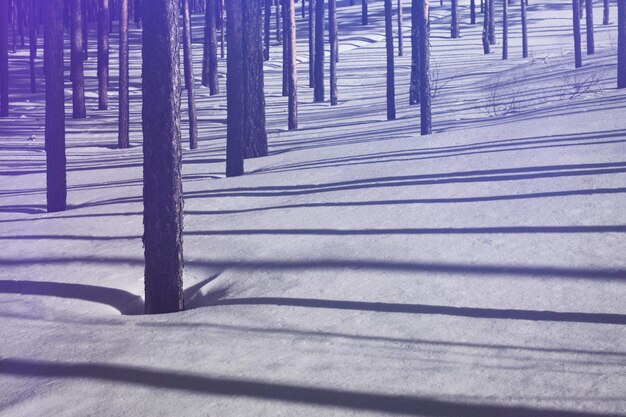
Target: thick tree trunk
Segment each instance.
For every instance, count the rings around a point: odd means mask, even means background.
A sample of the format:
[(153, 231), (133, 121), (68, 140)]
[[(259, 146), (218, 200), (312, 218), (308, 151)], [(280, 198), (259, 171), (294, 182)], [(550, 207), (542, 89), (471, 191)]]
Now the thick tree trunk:
[(281, 3), (282, 23), (282, 27), (281, 29), (285, 39), (284, 40), (282, 51), (282, 96), (286, 98), (289, 94), (288, 87), (288, 64), (287, 62), (289, 58), (289, 47), (291, 46), (287, 40), (288, 20), (286, 8), (286, 0), (279, 0), (282, 4)]
[(217, 51), (217, 34), (218, 6), (216, 0), (207, 0), (205, 11), (204, 45), (203, 52), (202, 79), (202, 85), (208, 87), (210, 96), (219, 94), (218, 64)]
[(267, 61), (270, 59), (270, 48), (271, 16), (272, 0), (265, 0), (264, 9), (264, 60)]
[(618, 59), (617, 82), (617, 88), (626, 88), (626, 1), (622, 0), (618, 0), (618, 17), (617, 21), (618, 31), (617, 50)]
[(580, 20), (580, 7), (579, 0), (572, 0), (573, 18), (573, 37), (574, 41), (575, 63), (576, 68), (582, 67), (581, 37)]
[(192, 39), (191, 20), (189, 6), (189, 0), (182, 0), (183, 11), (183, 46), (184, 68), (184, 75), (188, 101), (189, 135), (189, 139), (190, 149), (197, 149), (198, 133), (195, 102), (195, 82), (193, 68)]
[(288, 100), (288, 126), (289, 130), (294, 130), (298, 128), (297, 84), (297, 72), (296, 49), (295, 7), (294, 0), (285, 0), (284, 4), (285, 16), (285, 46), (288, 52), (288, 56), (286, 61), (288, 77), (287, 78)]
[(316, 20), (315, 29), (315, 66), (314, 73), (315, 71), (314, 80), (314, 102), (323, 102), (325, 98), (324, 83), (324, 18), (325, 13), (324, 0), (316, 0), (316, 7), (315, 16)]
[(417, 11), (418, 19), (419, 61), (419, 73), (420, 77), (419, 81), (420, 99), (420, 123), (422, 135), (428, 135), (432, 132), (431, 109), (430, 74), (429, 67), (430, 52), (429, 31), (429, 7), (428, 0), (419, 0), (420, 6)]
[(243, 7), (244, 0), (229, 0), (226, 4), (228, 18), (226, 22), (228, 38), (227, 75), (227, 138), (226, 161), (226, 177), (241, 176), (244, 171), (244, 128), (243, 119), (245, 114), (244, 107), (244, 96), (245, 92), (244, 81), (245, 73), (244, 64)]
[(403, 9), (402, 0), (397, 0), (397, 9), (398, 31), (398, 56), (403, 56)]
[(8, 87), (9, 81), (8, 42), (8, 6), (9, 4), (7, 0), (0, 1), (0, 117), (7, 117), (9, 114), (9, 91)]
[(82, 36), (82, 15), (81, 0), (71, 0), (71, 62), (73, 109), (73, 117), (79, 119), (86, 117), (85, 97), (84, 90), (85, 86), (84, 79), (84, 60)]
[(394, 54), (393, 36), (392, 17), (393, 12), (392, 7), (392, 0), (384, 0), (385, 18), (386, 53), (387, 63), (386, 88), (387, 102), (387, 120), (395, 120), (396, 116), (395, 101)]
[(97, 66), (98, 84), (99, 110), (108, 110), (108, 93), (109, 71), (109, 0), (99, 0), (98, 21), (98, 62)]
[[(482, 36), (482, 41), (484, 54), (490, 54), (489, 28), (490, 22), (490, 10), (487, 3), (484, 8), (484, 16)], [(488, 3), (491, 0), (487, 0)]]
[(595, 53), (594, 37), (593, 16), (593, 0), (588, 0), (585, 2), (586, 12), (586, 24), (587, 54), (591, 55)]
[(316, 50), (315, 46), (316, 32), (316, 0), (309, 0), (309, 29), (308, 27), (309, 35), (309, 87), (312, 88), (315, 86), (315, 56)]
[(35, 62), (37, 54), (37, 5), (35, 0), (31, 0), (30, 5), (29, 36), (29, 40), (30, 54), (29, 58), (30, 76), (30, 83), (31, 93), (35, 94), (37, 90), (36, 81), (36, 71)]
[(81, 0), (82, 4), (82, 28), (83, 26), (82, 35), (82, 43), (83, 59), (86, 60), (88, 59), (89, 33), (89, 0)]
[(502, 55), (502, 59), (507, 61), (508, 57), (508, 0), (503, 0), (503, 26)]
[(46, 158), (47, 212), (65, 211), (66, 207), (67, 188), (66, 183), (65, 125), (64, 94), (64, 52), (63, 37), (64, 33), (63, 20), (63, 5), (62, 0), (46, 0), (45, 16), (44, 23), (45, 27), (44, 40), (45, 82), (45, 142)]
[(178, 22), (179, 14), (178, 0), (149, 0), (143, 6), (143, 116), (144, 190), (143, 194), (144, 210), (144, 232), (143, 239), (145, 255), (145, 313), (162, 313), (179, 311), (184, 308), (183, 289), (183, 202), (181, 174), (180, 84)]
[(368, 0), (361, 0), (362, 8), (362, 25), (367, 25), (368, 23)]
[(330, 72), (329, 76), (330, 86), (330, 104), (333, 106), (338, 104), (337, 73), (338, 51), (338, 45), (337, 34), (338, 30), (337, 19), (337, 9), (336, 0), (328, 0), (329, 8), (329, 35), (330, 57)]
[(129, 148), (129, 52), (128, 33), (129, 15), (128, 0), (120, 0), (119, 27), (119, 108), (118, 131), (118, 148)]
[(417, 9), (419, 5), (419, 0), (411, 0), (411, 72), (409, 94), (409, 105), (419, 104), (419, 57), (418, 34), (418, 26)]
[(527, 24), (527, 17), (526, 4), (526, 0), (521, 0), (521, 12), (522, 34), (522, 52), (523, 58), (528, 58), (528, 47)]
[(458, 38), (460, 35), (459, 17), (458, 10), (458, 0), (451, 0), (451, 37), (454, 38)]

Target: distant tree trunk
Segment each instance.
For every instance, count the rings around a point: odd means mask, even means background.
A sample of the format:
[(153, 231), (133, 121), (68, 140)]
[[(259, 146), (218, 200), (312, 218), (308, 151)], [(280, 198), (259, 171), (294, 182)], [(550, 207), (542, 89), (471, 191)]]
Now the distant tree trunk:
[(429, 64), (430, 55), (429, 26), (429, 7), (428, 0), (419, 0), (420, 6), (417, 11), (418, 19), (419, 60), (419, 69), (420, 105), (421, 135), (428, 135), (432, 132), (431, 109), (430, 75)]
[(35, 62), (37, 54), (37, 7), (35, 0), (31, 0), (30, 5), (29, 37), (30, 49), (29, 63), (30, 69), (30, 81), (31, 93), (35, 94), (37, 90), (36, 81), (36, 71)]
[(362, 8), (362, 25), (368, 25), (368, 0), (361, 0)]
[(97, 66), (98, 80), (99, 106), (99, 110), (108, 110), (108, 97), (109, 67), (109, 5), (108, 7), (109, 0), (99, 0), (98, 21), (98, 62)]
[(219, 0), (220, 10), (220, 57), (223, 59), (225, 56), (225, 35), (226, 27), (224, 23), (225, 21), (224, 17), (224, 13), (225, 9), (224, 0)]
[(287, 35), (286, 33), (288, 29), (288, 20), (285, 2), (289, 0), (277, 0), (282, 2), (281, 8), (282, 18), (282, 27), (281, 29), (285, 39), (284, 40), (282, 51), (282, 89), (282, 96), (286, 97), (289, 95), (288, 86), (288, 76), (289, 78), (288, 69), (289, 49), (290, 45), (287, 41)]
[(470, 22), (472, 25), (476, 24), (476, 10), (475, 0), (470, 0)]
[[(45, 79), (45, 144), (46, 156), (47, 212), (65, 211), (66, 207), (67, 188), (66, 183), (65, 125), (64, 94), (64, 52), (63, 37), (64, 33), (63, 18), (63, 0), (46, 0), (44, 26), (45, 24), (44, 43)], [(6, 22), (5, 15), (0, 17)]]
[(272, 0), (265, 0), (264, 11), (264, 60), (267, 61), (270, 59), (270, 36), (271, 14)]
[(526, 14), (527, 16), (526, 5), (526, 0), (521, 0), (521, 12), (522, 34), (522, 52), (523, 58), (528, 58), (528, 46), (527, 25), (527, 19)]
[(575, 67), (577, 68), (582, 67), (581, 37), (580, 20), (580, 9), (579, 0), (572, 0), (573, 14), (573, 25), (574, 39), (575, 61)]
[(484, 0), (480, 0), (480, 13), (484, 13)]
[(276, 39), (278, 44), (281, 45), (282, 43), (282, 38), (281, 17), (282, 19), (281, 13), (282, 15), (281, 8), (281, 0), (276, 0)]
[(609, 0), (604, 0), (603, 3), (603, 25), (608, 25), (610, 22), (610, 7)]
[(417, 10), (419, 6), (419, 0), (411, 0), (411, 67), (411, 71), (409, 95), (409, 105), (419, 104), (419, 51), (418, 28)]
[(218, 7), (215, 0), (207, 0), (205, 11), (204, 45), (203, 52), (202, 79), (202, 86), (209, 86), (209, 95), (215, 95), (219, 94), (218, 64), (217, 57), (217, 45), (216, 28)]
[(458, 0), (451, 0), (451, 37), (454, 38), (458, 38), (460, 35), (459, 19), (458, 12)]
[(8, 1), (5, 0), (0, 3), (0, 117), (7, 117), (9, 114), (9, 91), (8, 87), (9, 81), (8, 43)]
[[(338, 33), (337, 16), (337, 7), (336, 0), (328, 0), (329, 8), (329, 35), (330, 57), (330, 71), (329, 75), (330, 85), (330, 101), (331, 107), (338, 104), (337, 73), (338, 51), (337, 31)], [(392, 35), (392, 48), (393, 46), (393, 33)]]
[(89, 0), (81, 0), (82, 4), (81, 3), (82, 15), (82, 43), (83, 59), (86, 60), (88, 59), (89, 33)]
[[(484, 16), (482, 37), (482, 41), (484, 54), (490, 54), (489, 28), (490, 22), (490, 10), (487, 2), (484, 8)], [(491, 0), (487, 0), (488, 3)]]
[(84, 60), (82, 40), (82, 31), (83, 27), (82, 22), (81, 0), (71, 0), (71, 62), (72, 86), (73, 108), (73, 117), (77, 119), (81, 119), (86, 117), (86, 113), (84, 89)]
[(396, 116), (395, 101), (394, 57), (393, 33), (392, 22), (392, 0), (384, 0), (385, 16), (386, 55), (387, 59), (386, 93), (387, 97), (387, 120), (395, 120)]
[(496, 43), (495, 20), (495, 14), (494, 1), (496, 0), (488, 0), (489, 14), (490, 19), (489, 20), (489, 41), (490, 45), (495, 45)]
[(309, 87), (312, 88), (315, 86), (315, 57), (316, 49), (315, 44), (316, 36), (316, 0), (309, 0), (309, 42)]
[(243, 80), (245, 88), (244, 97), (244, 158), (252, 158), (266, 156), (268, 152), (265, 113), (264, 79), (263, 72), (263, 46), (261, 33), (262, 27), (262, 3), (257, 0), (244, 0), (243, 19), (244, 23), (243, 30), (243, 36), (244, 54), (243, 65), (245, 73)]
[(193, 68), (192, 38), (191, 21), (189, 5), (189, 0), (182, 0), (183, 14), (183, 46), (184, 68), (184, 75), (188, 101), (189, 136), (190, 149), (197, 149), (198, 133), (195, 102), (195, 82)]
[(243, 0), (230, 0), (225, 4), (228, 17), (226, 21), (228, 40), (227, 73), (227, 138), (226, 161), (226, 177), (241, 176), (244, 171), (244, 127), (243, 123), (244, 113), (244, 99), (245, 89), (243, 81), (245, 73), (243, 63), (245, 58), (244, 54), (243, 19)]
[(402, 0), (397, 0), (397, 4), (398, 34), (398, 56), (403, 56), (403, 19)]
[(503, 0), (503, 26), (502, 55), (502, 59), (507, 61), (508, 57), (508, 0)]
[(618, 30), (617, 52), (618, 58), (617, 83), (617, 88), (626, 88), (626, 2), (622, 0), (618, 1), (618, 18), (617, 22)]
[(324, 85), (324, 18), (325, 13), (324, 0), (316, 0), (316, 8), (315, 15), (316, 19), (315, 30), (315, 55), (314, 98), (314, 102), (323, 102), (325, 98)]
[(295, 7), (294, 0), (285, 0), (284, 4), (285, 18), (285, 47), (289, 53), (286, 61), (288, 77), (287, 76), (288, 102), (288, 126), (289, 130), (294, 130), (298, 128), (297, 84), (297, 72), (296, 49)]
[(178, 21), (179, 15), (178, 0), (149, 0), (143, 6), (143, 116), (144, 190), (143, 194), (144, 212), (145, 292), (145, 311), (149, 314), (180, 311), (184, 308), (183, 287), (183, 204), (181, 173), (180, 90), (179, 47)]
[(595, 53), (594, 37), (593, 16), (593, 0), (588, 0), (585, 2), (586, 12), (586, 28), (587, 50), (587, 54), (591, 55)]
[(129, 15), (129, 7), (128, 0), (120, 0), (119, 27), (119, 104), (118, 135), (118, 148), (129, 148), (129, 54), (128, 33)]

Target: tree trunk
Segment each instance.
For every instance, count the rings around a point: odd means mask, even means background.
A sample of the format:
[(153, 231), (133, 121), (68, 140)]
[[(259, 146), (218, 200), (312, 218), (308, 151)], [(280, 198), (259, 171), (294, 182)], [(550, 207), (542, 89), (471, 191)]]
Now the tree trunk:
[(182, 0), (183, 11), (183, 46), (184, 68), (184, 75), (188, 101), (189, 136), (190, 149), (197, 149), (198, 133), (195, 102), (195, 82), (193, 68), (192, 39), (191, 20), (189, 6), (189, 0)]
[(392, 0), (384, 0), (385, 18), (386, 53), (387, 63), (386, 89), (387, 101), (387, 120), (395, 120), (396, 116), (395, 101), (394, 57), (393, 33), (392, 22), (392, 16), (393, 12), (392, 7)]
[(508, 0), (503, 0), (503, 26), (502, 55), (502, 59), (507, 61), (508, 57)]
[(35, 0), (31, 0), (30, 5), (29, 37), (30, 56), (29, 57), (30, 77), (30, 81), (31, 93), (35, 94), (37, 90), (36, 81), (36, 71), (35, 62), (37, 54), (37, 7)]
[(581, 37), (580, 20), (580, 7), (579, 0), (572, 0), (573, 16), (573, 36), (574, 40), (575, 62), (575, 67), (577, 68), (582, 67)]
[(315, 29), (315, 70), (314, 83), (315, 81), (314, 90), (314, 102), (323, 102), (325, 98), (324, 85), (324, 18), (325, 13), (324, 0), (316, 0), (316, 7), (315, 16), (316, 20)]
[(65, 125), (64, 94), (64, 50), (63, 37), (64, 33), (63, 18), (63, 5), (62, 0), (46, 0), (44, 44), (45, 76), (45, 142), (46, 158), (47, 212), (65, 211), (66, 207), (67, 188), (66, 183)]
[(309, 0), (309, 29), (308, 27), (309, 35), (309, 87), (312, 88), (315, 86), (315, 57), (316, 49), (315, 45), (316, 33), (316, 0)]
[(120, 7), (119, 22), (119, 108), (118, 131), (118, 147), (122, 149), (129, 147), (129, 55), (128, 32), (129, 15), (128, 0), (120, 0), (119, 7)]
[(525, 0), (521, 0), (521, 12), (522, 34), (522, 52), (523, 58), (528, 58), (528, 47), (527, 24), (527, 19), (526, 2)]
[(626, 88), (626, 1), (620, 0), (618, 2), (618, 17), (617, 22), (618, 30), (617, 51), (618, 59), (617, 82), (617, 88)]
[(495, 0), (488, 0), (489, 14), (489, 41), (490, 45), (495, 45), (496, 43), (495, 20), (495, 9), (494, 4)]
[(227, 138), (226, 161), (226, 177), (241, 176), (244, 171), (244, 129), (243, 125), (244, 111), (244, 64), (243, 9), (243, 0), (229, 0), (226, 4), (228, 18), (226, 22), (228, 39), (227, 74)]
[(217, 51), (217, 17), (218, 8), (216, 0), (207, 0), (205, 11), (204, 45), (203, 52), (202, 79), (202, 85), (209, 88), (209, 94), (213, 96), (219, 94), (218, 64)]
[[(338, 104), (337, 73), (338, 51), (337, 31), (338, 33), (337, 16), (337, 9), (336, 0), (328, 0), (329, 8), (329, 35), (330, 57), (330, 72), (329, 76), (330, 84), (330, 101), (331, 107)], [(393, 33), (392, 35), (392, 44), (393, 42)]]
[(609, 25), (610, 21), (610, 7), (609, 0), (604, 0), (603, 3), (603, 25)]
[(296, 49), (295, 7), (294, 0), (284, 0), (285, 20), (286, 23), (284, 32), (285, 36), (285, 47), (288, 52), (287, 61), (286, 59), (288, 77), (287, 78), (288, 100), (288, 126), (289, 130), (295, 130), (298, 126), (297, 89), (297, 72)]
[(282, 12), (281, 11), (281, 0), (276, 0), (276, 39), (278, 44), (281, 45), (282, 43), (281, 16)]
[(99, 0), (98, 21), (98, 61), (97, 65), (98, 81), (99, 110), (108, 110), (108, 94), (109, 70), (109, 5), (108, 7), (109, 0)]
[(77, 119), (81, 119), (86, 117), (86, 113), (84, 89), (84, 60), (82, 36), (82, 15), (81, 0), (71, 0), (71, 62), (72, 86), (73, 108), (73, 117)]
[[(490, 18), (490, 11), (487, 3), (484, 8), (484, 16), (482, 36), (482, 41), (484, 54), (490, 54), (489, 30)], [(491, 0), (486, 0), (489, 1)]]
[(288, 20), (286, 8), (286, 0), (279, 0), (282, 4), (281, 3), (282, 23), (282, 27), (281, 29), (285, 39), (284, 40), (282, 51), (282, 96), (286, 98), (289, 94), (288, 87), (288, 69), (289, 49), (290, 45), (287, 40)]
[(419, 6), (419, 0), (412, 0), (411, 3), (411, 69), (409, 96), (409, 105), (419, 104), (419, 57), (418, 34), (418, 26), (417, 9)]
[(458, 0), (451, 0), (451, 37), (454, 38), (458, 38), (460, 35), (459, 19), (458, 10)]
[(430, 56), (429, 45), (429, 7), (428, 0), (419, 0), (420, 6), (417, 11), (418, 19), (419, 60), (419, 75), (420, 105), (421, 135), (428, 135), (432, 133), (430, 80), (429, 63)]
[(361, 0), (362, 8), (362, 25), (368, 25), (368, 0)]
[(476, 10), (475, 0), (470, 0), (470, 22), (472, 25), (476, 24)]
[(587, 50), (587, 54), (592, 56), (595, 52), (594, 38), (593, 15), (593, 0), (588, 0), (585, 2), (586, 12), (586, 28)]
[(9, 91), (8, 87), (9, 81), (8, 42), (8, 18), (9, 4), (7, 0), (5, 0), (0, 2), (0, 117), (7, 117), (9, 114)]
[(265, 0), (264, 11), (264, 60), (267, 61), (270, 59), (270, 35), (271, 27), (270, 29), (271, 21), (271, 16), (272, 0)]
[(402, 0), (397, 0), (397, 4), (398, 34), (398, 56), (403, 56), (403, 19)]
[(149, 314), (181, 311), (184, 307), (183, 286), (183, 200), (181, 174), (180, 85), (178, 20), (179, 16), (178, 0), (149, 0), (143, 6), (143, 89), (144, 181), (143, 201), (144, 205), (144, 232), (143, 239), (145, 255), (145, 311)]

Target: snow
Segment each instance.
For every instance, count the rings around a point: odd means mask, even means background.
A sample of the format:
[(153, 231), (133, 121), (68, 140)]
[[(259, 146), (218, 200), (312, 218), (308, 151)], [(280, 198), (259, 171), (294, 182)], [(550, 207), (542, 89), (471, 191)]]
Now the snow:
[[(385, 121), (385, 49), (381, 2), (370, 2), (370, 27), (340, 23), (360, 16), (360, 6), (340, 2), (339, 106), (313, 102), (305, 64), (299, 65), (299, 131), (287, 131), (287, 105), (281, 94), (280, 48), (274, 46), (265, 72), (270, 156), (246, 162), (246, 176), (224, 178), (225, 114), (224, 78), (220, 78), (222, 94), (213, 98), (197, 87), (200, 149), (184, 152), (186, 311), (168, 315), (142, 316), (143, 287), (140, 50), (133, 44), (131, 150), (116, 150), (116, 58), (113, 54), (111, 110), (98, 112), (96, 95), (87, 95), (88, 119), (71, 120), (71, 96), (68, 88), (68, 211), (45, 213), (45, 154), (43, 150), (43, 96), (13, 92), (29, 90), (25, 50), (12, 57), (12, 114), (0, 123), (0, 416), (261, 416), (332, 416), (397, 414), (451, 416), (626, 415), (626, 237), (626, 144), (625, 94), (615, 89), (615, 4), (611, 7), (612, 25), (596, 27), (596, 56), (583, 56), (585, 67), (574, 71), (570, 6), (550, 0), (528, 8), (531, 58), (522, 60), (517, 4), (510, 7), (510, 60), (502, 62), (498, 45), (491, 56), (483, 56), (480, 40), (482, 16), (470, 27), (468, 5), (462, 2), (461, 39), (449, 39), (449, 10), (433, 2), (432, 51), (439, 88), (433, 102), (433, 136), (419, 136), (419, 107), (408, 106), (409, 12), (405, 11), (405, 56), (396, 58), (397, 121)], [(196, 81), (200, 70), (202, 16), (194, 16)], [(305, 26), (299, 25), (298, 61), (306, 64)], [(87, 91), (96, 91), (94, 58), (87, 62)], [(574, 80), (591, 80), (586, 91), (571, 98)]]

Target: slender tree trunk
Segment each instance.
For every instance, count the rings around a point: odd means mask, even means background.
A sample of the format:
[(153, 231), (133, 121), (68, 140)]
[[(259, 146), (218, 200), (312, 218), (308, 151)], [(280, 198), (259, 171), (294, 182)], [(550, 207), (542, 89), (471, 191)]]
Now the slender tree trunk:
[(30, 5), (29, 35), (29, 39), (30, 55), (29, 59), (30, 75), (30, 81), (31, 93), (35, 94), (37, 90), (36, 81), (36, 71), (35, 62), (37, 54), (37, 7), (36, 0), (31, 0)]
[(281, 13), (282, 15), (281, 8), (281, 0), (276, 0), (276, 39), (278, 44), (281, 45), (282, 43), (282, 38), (281, 17), (282, 19)]
[(430, 75), (429, 64), (430, 55), (429, 26), (429, 7), (428, 0), (420, 0), (420, 7), (418, 7), (418, 19), (419, 59), (419, 72), (420, 78), (419, 82), (420, 92), (420, 123), (422, 135), (428, 135), (432, 132), (431, 109)]
[(227, 75), (227, 138), (226, 161), (226, 177), (241, 176), (244, 171), (244, 128), (243, 124), (244, 112), (244, 64), (243, 11), (243, 0), (229, 0), (226, 4), (228, 18), (226, 22), (228, 38)]
[(215, 95), (219, 94), (218, 62), (217, 53), (217, 37), (216, 33), (218, 6), (215, 0), (207, 0), (205, 11), (204, 45), (203, 52), (202, 79), (202, 86), (209, 86), (209, 95)]
[(73, 117), (77, 119), (81, 119), (86, 117), (86, 113), (84, 89), (84, 61), (82, 35), (82, 28), (83, 30), (82, 19), (81, 0), (71, 0), (71, 62), (73, 109)]
[(284, 40), (282, 51), (282, 96), (286, 97), (289, 95), (288, 86), (288, 79), (289, 75), (288, 70), (289, 49), (290, 45), (287, 40), (288, 20), (286, 8), (286, 0), (278, 0), (282, 3), (281, 7), (282, 19), (282, 27), (281, 29), (285, 39)]
[(618, 0), (618, 17), (617, 21), (618, 31), (617, 51), (618, 59), (617, 82), (617, 88), (626, 88), (626, 1), (622, 0)]
[(8, 87), (9, 83), (9, 72), (8, 49), (8, 7), (9, 5), (8, 0), (0, 1), (0, 117), (7, 117), (9, 114), (9, 91)]
[[(337, 31), (338, 33), (337, 16), (337, 7), (336, 0), (328, 0), (329, 8), (329, 35), (330, 57), (330, 72), (329, 76), (330, 82), (330, 101), (331, 107), (338, 104), (337, 73), (338, 51)], [(392, 35), (392, 45), (393, 43), (393, 33)]]
[(508, 0), (503, 0), (503, 26), (502, 55), (502, 59), (507, 61), (508, 57)]
[(272, 0), (265, 0), (264, 11), (264, 60), (267, 61), (270, 59), (270, 35), (271, 27), (270, 29), (271, 21), (271, 16)]
[[(482, 41), (484, 54), (490, 54), (490, 45), (489, 36), (490, 14), (490, 10), (487, 3), (484, 8), (484, 16), (482, 36)], [(491, 0), (487, 0), (488, 3)]]
[(188, 104), (189, 132), (189, 137), (190, 149), (196, 149), (198, 145), (198, 132), (195, 101), (195, 83), (193, 67), (192, 38), (191, 19), (189, 7), (189, 0), (182, 0), (183, 11), (183, 46), (184, 68), (184, 75), (187, 94)]
[(82, 43), (83, 59), (86, 60), (88, 59), (89, 27), (89, 0), (81, 0), (82, 4)]
[(470, 0), (470, 22), (472, 25), (476, 24), (476, 7), (475, 0)]
[(488, 0), (489, 14), (490, 19), (489, 20), (489, 41), (490, 45), (495, 45), (496, 43), (495, 20), (495, 8), (494, 6), (495, 0)]
[(402, 0), (397, 0), (397, 4), (398, 34), (398, 56), (403, 56), (403, 19)]
[(582, 67), (581, 37), (580, 20), (580, 9), (579, 0), (572, 0), (573, 16), (573, 24), (575, 60), (575, 67), (577, 68)]
[(525, 0), (521, 0), (521, 12), (522, 34), (522, 54), (523, 58), (528, 58), (528, 47), (527, 24), (527, 19), (526, 2)]
[(47, 173), (46, 177), (47, 191), (47, 212), (65, 211), (66, 207), (67, 188), (66, 183), (65, 125), (64, 94), (64, 53), (63, 36), (64, 32), (63, 19), (63, 0), (46, 0), (45, 17), (44, 21), (45, 29), (44, 37), (45, 83), (45, 141)]
[(118, 134), (118, 147), (122, 149), (129, 147), (129, 56), (128, 30), (129, 18), (129, 0), (120, 0), (119, 27), (119, 103)]
[(324, 85), (324, 18), (325, 13), (324, 0), (316, 0), (316, 7), (315, 16), (316, 20), (315, 29), (315, 70), (314, 83), (315, 81), (314, 90), (314, 102), (323, 102), (325, 98)]
[(409, 105), (419, 104), (419, 51), (418, 28), (418, 21), (417, 10), (419, 6), (419, 0), (411, 0), (411, 71), (409, 95)]
[(609, 0), (603, 0), (603, 25), (609, 25), (610, 21), (610, 7)]
[(108, 110), (108, 94), (109, 70), (109, 5), (108, 7), (109, 0), (99, 0), (98, 21), (98, 61), (97, 68), (98, 78), (99, 110)]
[(368, 25), (368, 0), (361, 0), (362, 8), (362, 25)]
[(295, 7), (294, 0), (285, 0), (284, 6), (286, 23), (285, 28), (285, 46), (288, 52), (287, 63), (288, 81), (287, 85), (288, 89), (288, 126), (289, 130), (294, 130), (298, 128), (297, 84), (297, 72), (296, 49)]
[(315, 57), (316, 49), (315, 45), (316, 35), (316, 0), (309, 0), (309, 42), (309, 87), (312, 88), (315, 86)]
[(220, 9), (220, 57), (223, 59), (225, 56), (225, 34), (226, 30), (224, 14), (225, 8), (224, 0), (217, 0), (219, 1)]
[(454, 38), (458, 38), (460, 35), (459, 17), (458, 12), (458, 0), (451, 0), (451, 37)]
[(593, 0), (588, 0), (585, 2), (586, 12), (586, 28), (587, 50), (587, 54), (591, 55), (595, 53), (594, 37), (593, 16)]
[(393, 13), (392, 8), (392, 0), (384, 0), (385, 16), (386, 55), (387, 61), (386, 91), (387, 99), (387, 120), (395, 120), (396, 116), (395, 101), (394, 54), (393, 39), (392, 16)]
[(143, 89), (144, 181), (144, 232), (143, 239), (145, 255), (145, 313), (162, 313), (179, 311), (184, 309), (183, 286), (183, 200), (181, 174), (180, 85), (178, 22), (179, 14), (178, 0), (149, 0), (143, 6)]

